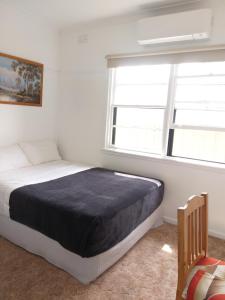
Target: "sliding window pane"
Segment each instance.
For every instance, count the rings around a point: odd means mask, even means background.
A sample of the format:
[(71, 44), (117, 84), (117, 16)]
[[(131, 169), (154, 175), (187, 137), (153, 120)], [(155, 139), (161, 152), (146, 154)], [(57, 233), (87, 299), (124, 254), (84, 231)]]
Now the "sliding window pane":
[(117, 128), (116, 127), (115, 145), (116, 147), (121, 149), (135, 151), (152, 153), (157, 154), (161, 154), (162, 150), (162, 130), (152, 129), (127, 128), (123, 128), (121, 127)]
[(198, 75), (202, 76), (207, 75), (214, 75), (225, 74), (225, 62), (211, 62), (207, 63), (188, 63), (180, 64), (178, 67), (178, 76), (194, 76)]
[(142, 129), (161, 130), (162, 130), (163, 125), (164, 113), (164, 109), (158, 109), (126, 108), (122, 108), (118, 107), (117, 109), (116, 126), (119, 127), (129, 127)]
[(220, 77), (216, 77), (196, 78), (190, 78), (192, 79), (186, 78), (177, 80), (176, 90), (175, 101), (179, 103), (186, 102), (194, 103), (196, 102), (204, 104), (204, 103), (213, 105), (213, 103), (224, 105), (225, 101), (225, 76)]
[(117, 148), (126, 149), (145, 152), (155, 153), (159, 154), (162, 150), (162, 137), (164, 117), (164, 109), (150, 109), (128, 108), (117, 108), (115, 127), (115, 139), (114, 144)]
[(115, 92), (115, 96), (114, 103), (118, 105), (156, 105), (165, 106), (167, 101), (168, 85), (164, 84), (157, 84), (159, 85), (154, 84), (156, 85), (120, 85), (116, 87)]
[(163, 84), (168, 83), (169, 79), (170, 71), (170, 65), (153, 65), (151, 66), (136, 66), (122, 67), (118, 67), (116, 70), (116, 77), (115, 84), (118, 85), (128, 85), (144, 84), (165, 83)]
[(194, 130), (180, 129), (176, 129), (174, 133), (174, 138), (172, 155), (175, 156), (208, 161), (225, 163), (225, 132), (206, 131)]
[(178, 125), (183, 125), (211, 127), (216, 127), (225, 128), (225, 111), (215, 111), (189, 110), (185, 110), (177, 109), (176, 112), (175, 124)]

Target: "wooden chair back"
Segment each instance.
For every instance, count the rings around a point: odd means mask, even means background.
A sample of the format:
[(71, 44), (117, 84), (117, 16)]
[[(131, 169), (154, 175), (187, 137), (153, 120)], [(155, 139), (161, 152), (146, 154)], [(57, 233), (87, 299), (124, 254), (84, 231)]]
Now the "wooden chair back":
[(177, 293), (176, 300), (182, 300), (182, 292), (184, 288), (185, 284), (186, 278), (192, 267), (202, 258), (207, 256), (208, 248), (208, 193), (203, 193), (199, 196), (193, 196), (188, 199), (187, 204), (183, 207), (178, 208), (178, 274), (178, 278)]

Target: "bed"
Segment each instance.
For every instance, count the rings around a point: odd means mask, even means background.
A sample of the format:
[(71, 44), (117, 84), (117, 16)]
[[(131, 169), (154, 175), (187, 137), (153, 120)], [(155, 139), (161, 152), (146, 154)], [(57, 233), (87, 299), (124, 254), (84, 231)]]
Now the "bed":
[[(86, 284), (94, 280), (123, 256), (149, 229), (162, 224), (161, 204), (163, 196), (163, 184), (160, 180), (139, 177), (100, 168), (95, 168), (72, 163), (62, 160), (58, 160), (0, 172), (0, 235), (12, 242), (35, 254), (39, 255), (51, 263), (71, 274), (81, 282)], [(71, 202), (68, 206), (62, 205), (65, 198), (69, 199), (72, 194)], [(74, 198), (75, 191), (79, 190), (78, 197)], [(139, 191), (135, 187), (135, 183), (139, 183)], [(77, 214), (77, 203), (79, 203), (79, 214)], [(108, 201), (106, 205), (102, 205), (103, 200)], [(82, 196), (86, 200), (83, 206)], [(128, 198), (133, 199), (130, 203)]]

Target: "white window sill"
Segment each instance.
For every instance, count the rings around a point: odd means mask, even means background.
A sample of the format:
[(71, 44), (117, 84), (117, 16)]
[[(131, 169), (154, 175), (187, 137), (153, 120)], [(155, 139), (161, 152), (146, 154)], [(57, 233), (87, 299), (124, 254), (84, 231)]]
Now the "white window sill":
[(225, 173), (225, 164), (219, 163), (208, 162), (190, 159), (181, 158), (164, 156), (145, 153), (132, 151), (125, 150), (112, 148), (105, 148), (103, 149), (102, 149), (105, 153), (110, 155), (122, 157), (128, 157), (141, 160), (149, 160), (155, 162), (157, 162), (163, 164), (169, 164), (182, 166), (182, 165), (187, 167), (205, 170), (211, 171), (214, 172)]

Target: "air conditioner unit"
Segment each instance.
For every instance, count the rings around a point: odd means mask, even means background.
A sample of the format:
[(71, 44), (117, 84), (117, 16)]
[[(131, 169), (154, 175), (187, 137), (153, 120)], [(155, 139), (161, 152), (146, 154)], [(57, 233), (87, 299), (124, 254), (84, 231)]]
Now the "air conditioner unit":
[(212, 11), (209, 9), (199, 9), (201, 10), (188, 11), (179, 13), (147, 18), (138, 21), (138, 43), (141, 45), (146, 45), (166, 43), (173, 42), (177, 42), (191, 40), (198, 40), (209, 39), (210, 37), (212, 21)]

